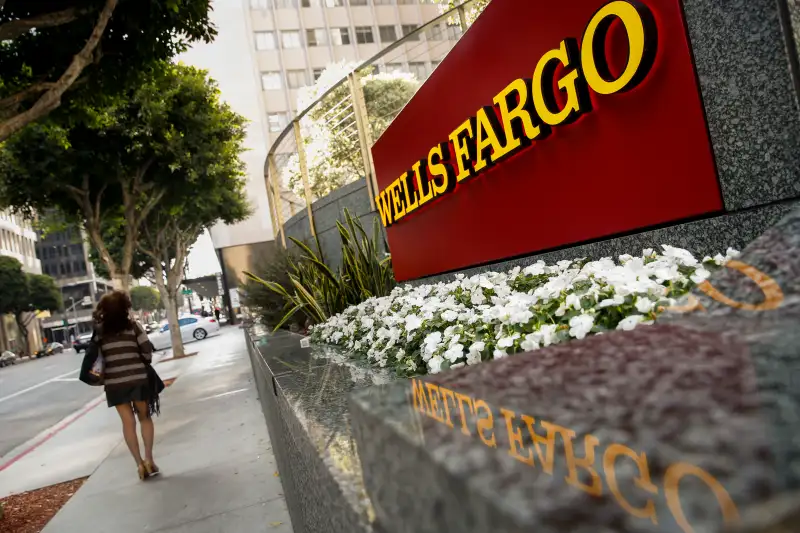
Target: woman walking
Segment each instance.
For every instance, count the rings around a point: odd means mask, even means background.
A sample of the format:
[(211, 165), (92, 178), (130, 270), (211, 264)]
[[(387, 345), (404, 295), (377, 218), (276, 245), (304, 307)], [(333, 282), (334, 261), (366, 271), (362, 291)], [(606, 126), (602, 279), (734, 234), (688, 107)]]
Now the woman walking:
[[(93, 315), (96, 325), (96, 340), (104, 365), (104, 383), (108, 406), (116, 408), (121, 419), (124, 439), (137, 465), (139, 478), (144, 479), (159, 472), (153, 458), (154, 426), (151, 414), (158, 409), (158, 392), (154, 390), (148, 378), (148, 366), (152, 359), (153, 347), (142, 327), (131, 318), (131, 300), (126, 292), (114, 291), (103, 295)], [(136, 429), (137, 417), (140, 425), (145, 454), (142, 460)]]

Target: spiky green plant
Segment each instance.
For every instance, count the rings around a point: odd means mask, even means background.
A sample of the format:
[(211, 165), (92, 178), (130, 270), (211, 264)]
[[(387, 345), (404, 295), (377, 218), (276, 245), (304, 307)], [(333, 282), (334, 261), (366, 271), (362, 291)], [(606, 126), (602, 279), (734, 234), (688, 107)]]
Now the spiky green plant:
[(372, 237), (368, 235), (360, 221), (344, 209), (344, 223), (337, 221), (342, 250), (342, 266), (335, 272), (325, 264), (318, 241), (315, 237), (317, 253), (298, 239), (290, 238), (302, 250), (299, 259), (290, 259), (291, 271), (288, 275), (292, 286), (288, 289), (273, 281), (264, 279), (246, 270), (243, 275), (254, 282), (264, 285), (284, 299), (286, 313), (274, 329), (278, 329), (297, 313), (302, 312), (313, 323), (321, 323), (352, 305), (357, 304), (371, 297), (388, 295), (396, 284), (391, 267), (391, 256), (381, 257), (379, 245), (381, 237), (378, 219), (374, 219)]

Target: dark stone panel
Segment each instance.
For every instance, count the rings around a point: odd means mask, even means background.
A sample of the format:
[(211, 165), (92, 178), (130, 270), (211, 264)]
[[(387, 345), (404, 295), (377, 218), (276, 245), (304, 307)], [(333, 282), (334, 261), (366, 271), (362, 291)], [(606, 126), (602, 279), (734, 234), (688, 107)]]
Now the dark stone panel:
[(683, 0), (684, 8), (726, 209), (730, 211), (800, 196), (800, 112), (780, 17), (778, 0), (739, 0), (722, 2), (705, 0)]
[[(393, 532), (423, 533), (436, 531), (483, 532), (689, 532), (683, 519), (696, 531), (721, 532), (724, 522), (721, 503), (727, 494), (742, 516), (762, 525), (746, 531), (798, 531), (797, 517), (782, 530), (774, 527), (787, 516), (785, 497), (796, 514), (800, 484), (800, 306), (800, 213), (797, 209), (745, 249), (739, 260), (769, 276), (774, 283), (761, 280), (761, 288), (734, 268), (724, 269), (712, 276), (710, 285), (739, 302), (732, 305), (713, 303), (700, 290), (695, 293), (706, 309), (667, 316), (656, 325), (625, 332), (618, 331), (425, 378), (429, 382), (470, 398), (461, 405), (457, 397), (438, 394), (437, 420), (415, 410), (411, 383), (407, 381), (356, 391), (351, 396), (351, 417), (367, 485), (378, 520)], [(780, 307), (761, 310), (751, 307), (765, 302), (765, 289), (775, 295), (778, 286)], [(547, 422), (565, 429), (547, 446)], [(607, 452), (626, 446), (630, 454), (607, 462)], [(651, 501), (656, 521), (629, 508), (644, 509)], [(490, 411), (492, 418), (480, 437), (477, 420), (486, 420)], [(537, 443), (522, 417), (531, 416)], [(643, 479), (636, 458), (647, 467), (648, 478)], [(598, 491), (590, 495), (585, 487), (594, 485)], [(675, 482), (681, 469), (688, 474)]]
[(253, 329), (248, 332), (251, 359), (262, 404), (295, 533), (367, 533), (383, 531), (374, 523), (374, 516), (363, 484), (360, 464), (351, 433), (347, 405), (347, 395), (353, 390), (377, 383), (385, 383), (392, 379), (388, 374), (369, 370), (347, 362), (345, 357), (335, 350), (326, 347), (300, 348), (300, 335), (284, 332), (268, 335)]
[(468, 276), (487, 271), (507, 271), (517, 266), (524, 267), (541, 260), (551, 264), (560, 260), (584, 257), (595, 259), (606, 257), (617, 257), (622, 254), (639, 254), (645, 248), (661, 249), (660, 244), (666, 244), (687, 249), (700, 259), (705, 255), (724, 254), (728, 246), (741, 250), (778, 221), (800, 203), (796, 202), (786, 202), (676, 225), (635, 234), (562, 249), (556, 251), (528, 256), (516, 259), (463, 270), (456, 273), (438, 275), (408, 282), (412, 284), (434, 283), (453, 279), (456, 274), (462, 273)]

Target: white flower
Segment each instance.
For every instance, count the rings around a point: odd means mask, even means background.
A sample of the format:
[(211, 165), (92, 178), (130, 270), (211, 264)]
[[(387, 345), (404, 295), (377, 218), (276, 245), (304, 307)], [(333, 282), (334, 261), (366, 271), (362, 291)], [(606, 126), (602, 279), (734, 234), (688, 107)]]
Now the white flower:
[(511, 347), (514, 343), (515, 339), (519, 337), (519, 333), (515, 333), (515, 334), (511, 336), (507, 336), (503, 337), (498, 340), (497, 345), (500, 348), (506, 348)]
[(581, 310), (581, 297), (574, 293), (572, 293), (566, 296), (565, 305), (568, 308), (572, 308), (576, 310)]
[(649, 257), (653, 255), (654, 254), (654, 250), (651, 248), (645, 248), (642, 253), (643, 257)]
[(451, 362), (455, 362), (464, 355), (464, 348), (462, 344), (455, 344), (448, 348), (443, 355), (444, 358)]
[(641, 313), (647, 313), (651, 311), (655, 305), (653, 301), (643, 297), (638, 297), (635, 305), (636, 309)]
[(455, 311), (448, 309), (441, 314), (441, 318), (447, 322), (452, 322), (456, 321), (458, 317), (458, 313)]
[(684, 249), (674, 247), (667, 245), (661, 245), (664, 250), (663, 256), (674, 260), (680, 264), (686, 266), (693, 266), (697, 265), (697, 261), (691, 253)]
[(526, 335), (524, 340), (521, 343), (521, 348), (525, 351), (532, 351), (538, 349), (540, 346), (541, 335), (539, 334), (535, 333)]
[(407, 315), (405, 321), (406, 332), (410, 332), (419, 328), (422, 324), (423, 320), (419, 317), (415, 315)]
[(577, 339), (583, 339), (591, 330), (594, 324), (594, 318), (590, 315), (584, 314), (571, 318), (569, 323), (570, 327), (569, 334)]
[(641, 315), (631, 315), (626, 317), (620, 321), (616, 329), (621, 330), (629, 331), (634, 329), (640, 322), (644, 321), (645, 317)]
[(471, 292), (470, 300), (473, 305), (479, 305), (483, 304), (486, 300), (485, 296), (482, 290), (478, 289)]
[(621, 305), (625, 303), (625, 298), (620, 295), (615, 295), (611, 298), (607, 298), (599, 302), (596, 307), (600, 309), (612, 306), (616, 306)]
[(402, 348), (401, 348), (397, 351), (396, 356), (396, 358), (398, 361), (404, 358), (405, 356), (405, 350)]
[(691, 281), (698, 285), (702, 283), (710, 277), (711, 273), (706, 269), (702, 267), (698, 267), (695, 271), (690, 277)]
[(725, 260), (726, 262), (729, 260), (734, 259), (740, 256), (741, 254), (739, 251), (729, 247), (726, 252)]
[(444, 360), (439, 356), (435, 356), (428, 361), (428, 369), (431, 374), (436, 374), (441, 372), (441, 366)]
[(500, 359), (506, 357), (507, 357), (508, 353), (505, 350), (495, 349), (493, 353), (493, 358), (496, 359)]

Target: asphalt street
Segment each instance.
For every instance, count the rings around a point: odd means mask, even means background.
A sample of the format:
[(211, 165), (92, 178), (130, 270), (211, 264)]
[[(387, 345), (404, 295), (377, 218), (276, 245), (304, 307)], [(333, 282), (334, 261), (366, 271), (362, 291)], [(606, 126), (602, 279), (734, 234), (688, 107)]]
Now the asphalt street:
[(102, 387), (91, 387), (77, 380), (82, 355), (68, 349), (63, 353), (25, 362), (12, 366), (0, 368), (0, 457), (57, 423), (102, 393)]

